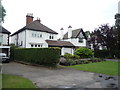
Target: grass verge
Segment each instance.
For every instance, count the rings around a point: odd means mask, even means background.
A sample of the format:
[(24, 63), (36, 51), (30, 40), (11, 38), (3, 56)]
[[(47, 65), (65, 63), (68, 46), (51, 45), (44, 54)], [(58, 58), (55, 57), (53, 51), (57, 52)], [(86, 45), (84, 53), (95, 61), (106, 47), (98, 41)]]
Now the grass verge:
[(2, 88), (36, 88), (34, 84), (33, 86), (33, 83), (29, 80), (25, 78), (20, 76), (10, 75), (6, 74), (2, 74)]
[(66, 66), (68, 67), (79, 70), (93, 72), (102, 74), (111, 75), (118, 76), (119, 75), (120, 77), (120, 71), (119, 73), (118, 69), (120, 66), (120, 62), (110, 61), (106, 61), (102, 62), (92, 63), (86, 64), (82, 64), (70, 66)]

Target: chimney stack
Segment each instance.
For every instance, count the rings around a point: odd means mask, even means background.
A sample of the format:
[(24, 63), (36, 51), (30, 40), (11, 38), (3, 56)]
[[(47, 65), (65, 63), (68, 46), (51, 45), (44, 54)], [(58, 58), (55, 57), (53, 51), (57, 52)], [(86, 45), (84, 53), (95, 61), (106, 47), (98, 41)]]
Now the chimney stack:
[(32, 13), (28, 13), (26, 16), (26, 25), (32, 22), (34, 17), (33, 18), (33, 14)]
[(72, 36), (72, 29), (71, 25), (69, 25), (68, 30), (68, 38), (71, 38)]
[(65, 29), (61, 28), (60, 31), (60, 40), (64, 39), (63, 38), (63, 30)]

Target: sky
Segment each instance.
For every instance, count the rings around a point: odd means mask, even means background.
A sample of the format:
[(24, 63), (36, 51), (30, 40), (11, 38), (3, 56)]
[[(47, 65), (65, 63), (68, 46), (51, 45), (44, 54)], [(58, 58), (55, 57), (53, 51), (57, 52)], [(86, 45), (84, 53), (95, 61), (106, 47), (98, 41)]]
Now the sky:
[(35, 20), (36, 20), (38, 16), (41, 20), (41, 23), (45, 25), (55, 31), (59, 33), (61, 28), (64, 28), (64, 33), (67, 32), (69, 24), (70, 25), (71, 25), (73, 29), (83, 28), (84, 31), (92, 31), (96, 28), (102, 24), (110, 23), (108, 24), (111, 25), (111, 26), (115, 24), (115, 20), (114, 17), (117, 12), (118, 14), (118, 1), (120, 0), (2, 0), (2, 3), (5, 9), (6, 9), (6, 15), (4, 24), (3, 22), (3, 27), (4, 27), (12, 33), (20, 29), (26, 25), (26, 17), (27, 13), (33, 13), (34, 19)]

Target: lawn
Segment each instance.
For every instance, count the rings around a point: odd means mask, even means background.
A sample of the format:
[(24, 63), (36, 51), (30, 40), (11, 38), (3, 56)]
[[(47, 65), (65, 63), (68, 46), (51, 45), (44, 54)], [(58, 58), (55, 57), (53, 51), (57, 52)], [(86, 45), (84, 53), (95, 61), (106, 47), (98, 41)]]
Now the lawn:
[(120, 62), (110, 61), (105, 61), (103, 62), (92, 63), (86, 64), (81, 64), (77, 65), (69, 66), (68, 67), (79, 70), (85, 71), (94, 72), (102, 74), (111, 75), (118, 76), (119, 73), (119, 77), (120, 76), (120, 72), (118, 73), (118, 67), (120, 67)]
[(36, 88), (34, 84), (33, 86), (33, 83), (29, 80), (20, 76), (11, 75), (5, 74), (3, 74), (2, 77), (2, 88)]

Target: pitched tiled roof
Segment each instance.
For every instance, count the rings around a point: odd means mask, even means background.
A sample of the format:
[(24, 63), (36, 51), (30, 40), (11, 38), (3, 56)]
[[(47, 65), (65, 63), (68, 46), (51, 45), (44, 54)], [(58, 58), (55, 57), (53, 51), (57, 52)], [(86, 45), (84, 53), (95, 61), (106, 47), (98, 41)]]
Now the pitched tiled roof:
[[(85, 37), (86, 40), (86, 38), (85, 34), (82, 29), (75, 29), (77, 30), (72, 30), (72, 34), (71, 38), (77, 38), (80, 33), (81, 31)], [(63, 39), (68, 39), (68, 31), (63, 37)]]
[(25, 29), (38, 31), (51, 33), (54, 34), (58, 34), (58, 33), (49, 28), (38, 21), (36, 20), (32, 22), (26, 25), (26, 26), (12, 34), (11, 36), (12, 36), (19, 33), (20, 32), (24, 31)]
[(10, 34), (10, 32), (6, 29), (4, 27), (0, 26), (0, 33)]
[(75, 47), (71, 42), (67, 41), (60, 41), (50, 40), (46, 40), (46, 42), (47, 42), (49, 46), (53, 46), (56, 47), (54, 46), (58, 47), (56, 46), (61, 47)]

